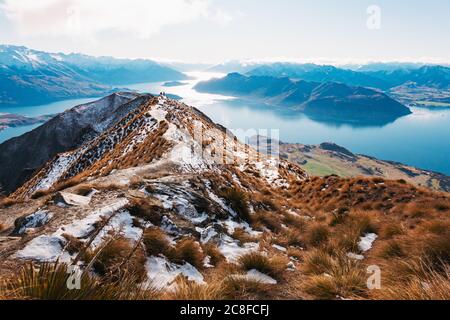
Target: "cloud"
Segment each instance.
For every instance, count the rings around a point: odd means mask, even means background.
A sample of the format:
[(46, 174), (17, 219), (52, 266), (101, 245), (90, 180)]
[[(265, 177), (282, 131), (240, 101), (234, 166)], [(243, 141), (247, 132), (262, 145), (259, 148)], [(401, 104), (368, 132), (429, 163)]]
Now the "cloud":
[(199, 19), (207, 19), (221, 25), (229, 23), (232, 19), (230, 15), (214, 6), (212, 0), (37, 0), (4, 0), (0, 5), (0, 9), (22, 35), (40, 35), (93, 37), (100, 32), (109, 31), (117, 31), (129, 33), (133, 37), (147, 38), (157, 33), (164, 27), (170, 25), (187, 23)]

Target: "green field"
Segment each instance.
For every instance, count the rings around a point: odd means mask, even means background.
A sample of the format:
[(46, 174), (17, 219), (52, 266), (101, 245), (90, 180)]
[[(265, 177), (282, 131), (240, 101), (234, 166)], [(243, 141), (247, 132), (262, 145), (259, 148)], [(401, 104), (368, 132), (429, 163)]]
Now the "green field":
[(422, 106), (435, 107), (450, 107), (450, 103), (441, 102), (425, 101), (419, 101), (415, 103)]

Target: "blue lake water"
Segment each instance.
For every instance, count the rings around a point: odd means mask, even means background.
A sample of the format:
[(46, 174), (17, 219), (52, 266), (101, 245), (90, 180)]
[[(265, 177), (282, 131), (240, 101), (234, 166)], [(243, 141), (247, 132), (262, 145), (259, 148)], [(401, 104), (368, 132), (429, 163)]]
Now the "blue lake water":
[[(189, 81), (187, 85), (168, 88), (159, 83), (139, 84), (127, 87), (140, 92), (159, 92), (163, 91), (181, 96), (186, 103), (195, 106), (206, 114), (214, 121), (234, 130), (242, 129), (246, 130), (253, 129), (257, 131), (261, 129), (279, 130), (279, 138), (286, 142), (297, 142), (307, 144), (317, 144), (327, 141), (331, 141), (343, 146), (354, 152), (369, 155), (385, 160), (390, 160), (404, 163), (426, 169), (440, 172), (450, 175), (450, 110), (432, 110), (417, 108), (412, 108), (413, 114), (399, 119), (392, 123), (376, 126), (343, 124), (313, 120), (301, 114), (296, 113), (276, 111), (266, 105), (244, 101), (222, 96), (198, 93), (191, 88), (199, 81), (220, 75), (200, 73), (191, 73), (197, 79)], [(48, 114), (60, 112), (66, 109), (94, 99), (78, 99), (36, 107), (16, 108), (10, 111), (0, 108), (0, 112), (9, 112), (30, 115)], [(31, 127), (11, 128), (0, 132), (0, 142), (35, 128)]]

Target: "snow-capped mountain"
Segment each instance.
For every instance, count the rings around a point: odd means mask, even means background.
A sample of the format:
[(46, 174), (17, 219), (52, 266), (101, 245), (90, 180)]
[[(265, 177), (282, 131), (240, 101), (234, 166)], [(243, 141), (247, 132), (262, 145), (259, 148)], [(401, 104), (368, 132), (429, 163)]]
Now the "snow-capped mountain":
[(139, 60), (117, 59), (109, 57), (95, 57), (79, 54), (48, 53), (19, 46), (0, 45), (0, 93), (0, 105), (34, 105), (66, 98), (102, 96), (114, 90), (113, 86), (119, 86), (134, 83), (186, 79), (185, 75), (168, 67), (149, 60)]

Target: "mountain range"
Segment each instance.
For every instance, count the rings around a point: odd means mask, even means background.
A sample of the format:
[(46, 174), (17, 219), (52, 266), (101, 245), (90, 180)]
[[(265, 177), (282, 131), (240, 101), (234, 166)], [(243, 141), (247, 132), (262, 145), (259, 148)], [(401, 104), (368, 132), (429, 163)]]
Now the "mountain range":
[(125, 85), (135, 83), (186, 79), (185, 75), (168, 67), (150, 60), (139, 60), (119, 59), (108, 57), (95, 57), (79, 54), (50, 53), (34, 50), (19, 46), (0, 45), (0, 105), (16, 106), (31, 105), (37, 105), (64, 99), (71, 99), (83, 97), (95, 97), (102, 96), (117, 90), (114, 86)]
[(350, 86), (343, 83), (333, 82), (311, 82), (300, 80), (293, 80), (287, 77), (257, 76), (247, 76), (236, 73), (232, 73), (223, 78), (198, 83), (194, 88), (201, 92), (216, 93), (261, 100), (270, 105), (286, 107), (294, 111), (302, 112), (311, 117), (323, 119), (331, 119), (346, 122), (363, 122), (382, 123), (392, 121), (400, 117), (411, 113), (409, 109), (381, 92), (366, 88)]
[(382, 65), (376, 66), (363, 66), (356, 70), (346, 69), (328, 65), (304, 64), (277, 63), (259, 66), (247, 72), (246, 75), (257, 76), (288, 77), (300, 80), (322, 82), (341, 82), (348, 85), (359, 86), (388, 90), (409, 83), (413, 83), (417, 86), (425, 86), (443, 89), (448, 89), (450, 85), (450, 68), (436, 65), (427, 65), (420, 67), (414, 67), (407, 65), (403, 67)]

